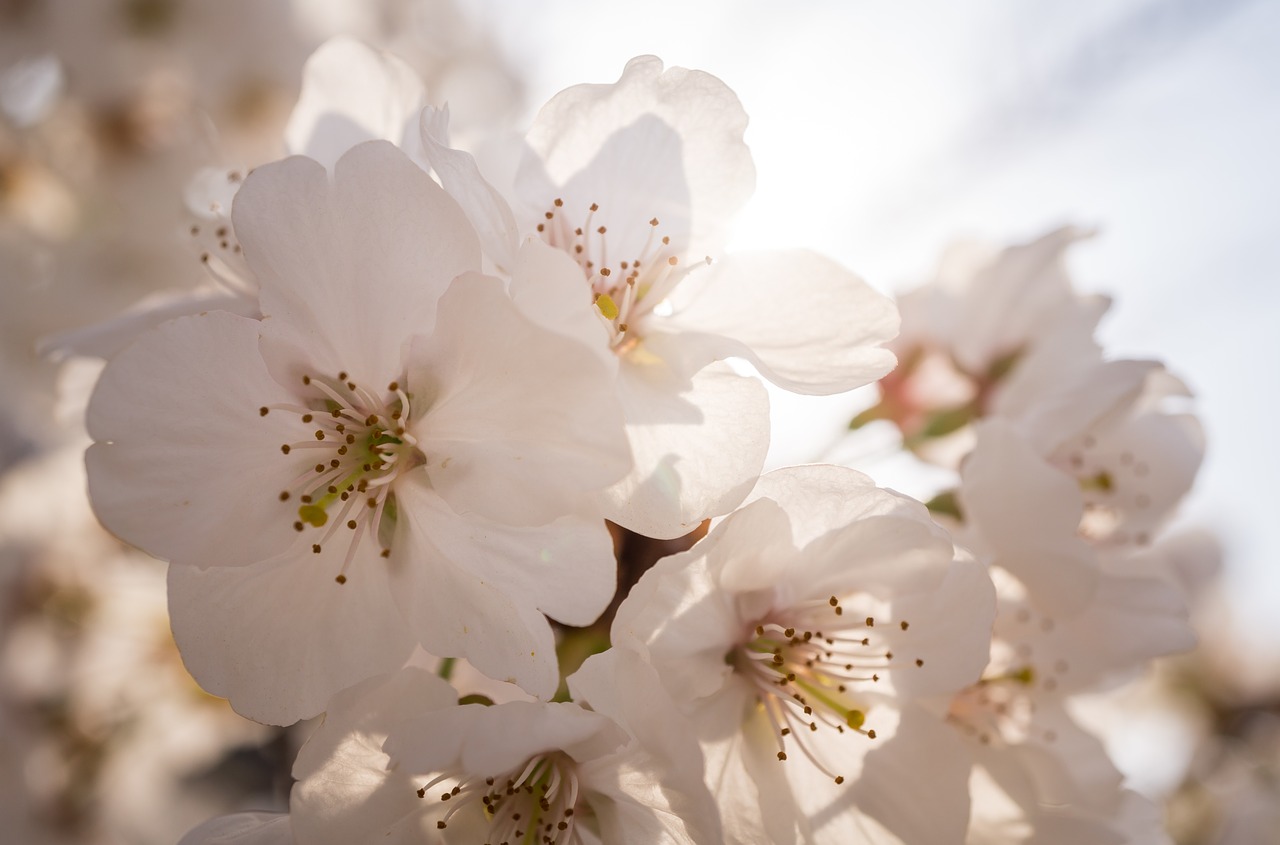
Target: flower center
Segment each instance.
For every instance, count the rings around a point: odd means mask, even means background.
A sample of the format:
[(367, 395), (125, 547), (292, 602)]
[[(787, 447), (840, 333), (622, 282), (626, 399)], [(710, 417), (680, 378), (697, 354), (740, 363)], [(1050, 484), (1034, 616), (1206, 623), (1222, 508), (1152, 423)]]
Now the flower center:
[(1086, 433), (1063, 445), (1049, 460), (1060, 469), (1077, 478), (1084, 500), (1085, 509), (1079, 529), (1080, 534), (1090, 542), (1107, 545), (1146, 545), (1151, 541), (1145, 525), (1159, 515), (1152, 513), (1153, 491), (1148, 463), (1128, 449), (1114, 449), (1091, 433)]
[(443, 783), (453, 780), (454, 786), (440, 793), (440, 801), (449, 803), (449, 808), (437, 823), (437, 829), (445, 830), (455, 815), (469, 808), (474, 810), (477, 802), (489, 824), (485, 845), (502, 845), (531, 842), (556, 845), (573, 841), (579, 792), (579, 783), (573, 762), (559, 751), (534, 755), (524, 766), (500, 776), (483, 778), (460, 776), (456, 773), (443, 773), (416, 791), (422, 799)]
[(1028, 665), (1002, 674), (987, 676), (959, 692), (952, 701), (946, 719), (963, 733), (984, 745), (996, 745), (1017, 744), (1025, 741), (1033, 734), (1034, 707), (1028, 693), (1037, 680), (1034, 668)]
[[(217, 199), (210, 199), (207, 208), (200, 208), (188, 231), (194, 248), (198, 254), (202, 267), (215, 284), (233, 295), (249, 298), (257, 298), (257, 286), (229, 219), (230, 209)], [(244, 175), (238, 170), (231, 170), (224, 175), (228, 185), (238, 185), (243, 181)]]
[[(864, 728), (866, 713), (855, 703), (857, 687), (879, 682), (883, 671), (903, 664), (896, 660), (890, 644), (894, 631), (906, 631), (911, 626), (904, 620), (894, 625), (876, 627), (876, 618), (847, 619), (838, 597), (833, 596), (824, 602), (808, 602), (762, 620), (754, 628), (754, 637), (732, 651), (726, 658), (737, 674), (753, 686), (760, 706), (770, 721), (778, 744), (778, 760), (786, 761), (788, 742), (792, 743), (820, 769), (840, 784), (845, 779), (827, 766), (811, 746), (812, 737), (822, 731), (843, 734), (850, 730), (875, 740), (876, 730)], [(923, 666), (923, 659), (914, 660), (916, 667)]]
[[(1057, 624), (1053, 618), (1039, 613), (1023, 600), (1002, 599), (992, 644), (992, 658), (983, 678), (956, 693), (949, 706), (947, 720), (963, 734), (984, 745), (1021, 744), (1037, 738), (1049, 744), (1057, 740), (1056, 732), (1043, 724), (1038, 714), (1036, 699), (1060, 694), (1060, 687), (1069, 681), (1072, 671), (1067, 655), (1055, 646)], [(1001, 578), (1002, 570), (995, 569), (992, 573)]]
[(581, 267), (588, 283), (592, 301), (600, 318), (610, 331), (611, 346), (620, 353), (629, 352), (641, 335), (639, 330), (644, 319), (664, 302), (687, 272), (672, 248), (670, 236), (660, 234), (661, 222), (655, 217), (647, 221), (648, 231), (642, 248), (634, 256), (610, 255), (608, 228), (595, 222), (595, 216), (601, 208), (595, 202), (590, 205), (584, 218), (575, 222), (558, 197), (535, 229), (546, 243), (569, 254)]
[(343, 527), (348, 531), (346, 555), (336, 582), (346, 584), (346, 571), (365, 537), (382, 545), (381, 555), (389, 558), (396, 510), (392, 483), (404, 472), (427, 463), (414, 438), (406, 429), (411, 413), (410, 397), (396, 381), (389, 384), (383, 398), (350, 380), (344, 371), (335, 378), (303, 375), (304, 404), (280, 404), (259, 408), (262, 417), (273, 411), (296, 415), (306, 434), (299, 441), (280, 445), (282, 454), (293, 457), (306, 456), (305, 467), (279, 495), (280, 501), (299, 501), (293, 528), (300, 533), (312, 528), (324, 532), (312, 545), (312, 552), (318, 555)]

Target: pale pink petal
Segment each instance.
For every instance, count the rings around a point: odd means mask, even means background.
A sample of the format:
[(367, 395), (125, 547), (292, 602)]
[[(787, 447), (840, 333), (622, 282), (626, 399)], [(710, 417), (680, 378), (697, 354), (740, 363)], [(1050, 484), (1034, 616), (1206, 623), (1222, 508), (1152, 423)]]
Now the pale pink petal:
[(89, 490), (98, 518), (118, 536), (161, 558), (199, 566), (242, 565), (266, 559), (293, 542), (294, 509), (276, 498), (292, 479), (293, 471), (282, 463), (281, 444), (296, 440), (296, 429), (280, 414), (261, 415), (260, 408), (293, 399), (268, 373), (258, 350), (260, 323), (220, 311), (166, 322), (119, 354), (104, 370), (87, 410), (88, 433), (97, 441), (86, 453)]
[[(618, 200), (634, 205), (648, 196), (676, 201), (680, 181), (693, 218), (680, 222), (679, 236), (697, 253), (718, 252), (725, 224), (754, 190), (754, 166), (742, 137), (748, 120), (738, 99), (723, 82), (704, 72), (675, 68), (664, 71), (659, 59), (646, 55), (629, 61), (616, 85), (581, 84), (562, 91), (541, 109), (527, 137), (532, 153), (527, 157), (517, 182), (518, 193), (537, 210), (556, 196), (556, 186), (563, 186), (595, 159), (616, 132), (640, 125), (608, 157), (611, 162), (626, 161), (631, 165), (623, 172), (600, 170), (578, 182), (582, 204), (597, 202), (606, 210), (606, 201), (591, 196), (591, 188), (606, 189), (611, 180), (624, 179), (636, 189), (632, 199), (618, 194)], [(666, 143), (650, 148), (656, 137), (668, 135), (675, 140), (678, 150)], [(637, 220), (642, 226), (662, 209), (652, 209)]]
[(1148, 377), (1161, 368), (1158, 362), (1125, 360), (1098, 363), (1077, 373), (1074, 379), (1058, 386), (1054, 392), (1038, 401), (1020, 422), (1026, 437), (1041, 455), (1048, 456), (1065, 442), (1085, 431), (1110, 412), (1132, 405), (1141, 393)]
[(237, 197), (232, 215), (247, 261), (260, 280), (264, 331), (284, 353), (296, 367), (331, 376), (343, 371), (364, 387), (378, 390), (401, 374), (403, 345), (410, 336), (434, 326), (437, 301), (455, 276), (479, 266), (479, 242), (456, 203), (418, 167), (387, 142), (371, 141), (352, 149), (337, 163), (332, 184), (324, 169), (308, 159), (294, 157), (256, 169), (248, 176)]
[(513, 702), (497, 705), (470, 704), (407, 719), (392, 728), (384, 745), (392, 768), (418, 772), (448, 771), (457, 768), (471, 774), (490, 776), (510, 771), (538, 753), (562, 749), (576, 758), (586, 759), (618, 747), (625, 739), (624, 734), (608, 719), (572, 703)]
[(406, 140), (416, 142), (414, 121), (425, 100), (425, 90), (416, 72), (397, 57), (377, 51), (354, 39), (338, 37), (325, 42), (308, 58), (303, 70), (302, 90), (285, 129), (285, 144), (289, 153), (304, 155), (331, 169), (346, 151), (364, 141), (381, 139), (396, 143), (408, 152), (412, 151)]
[(399, 513), (395, 558), (405, 563), (393, 570), (396, 597), (424, 647), (434, 654), (465, 657), (479, 670), (498, 680), (510, 680), (537, 697), (550, 698), (559, 680), (551, 630), (542, 611), (570, 625), (587, 625), (596, 619), (612, 598), (616, 575), (611, 542), (601, 521), (568, 517), (539, 528), (517, 528), (459, 515), (415, 475), (396, 484)]
[(457, 202), (475, 229), (486, 254), (498, 268), (510, 271), (518, 248), (518, 229), (514, 215), (506, 200), (482, 175), (473, 155), (449, 147), (449, 111), (447, 105), (439, 109), (427, 105), (420, 117), (420, 138), (425, 158), (445, 189)]
[(520, 314), (497, 278), (475, 276), (461, 279), (440, 299), (436, 331), (415, 341), (408, 376), (409, 389), (426, 407), (413, 429), (428, 460), (426, 469), (434, 489), (459, 514), (471, 513), (512, 525), (540, 525), (576, 510), (583, 497), (621, 478), (631, 466), (622, 413), (608, 368), (578, 343), (543, 329)]
[(995, 590), (985, 565), (972, 560), (957, 560), (947, 568), (945, 578), (936, 591), (926, 594), (908, 595), (893, 601), (895, 617), (909, 622), (909, 628), (896, 634), (893, 641), (895, 652), (901, 659), (890, 674), (895, 692), (905, 697), (917, 697), (942, 693), (952, 693), (978, 681), (989, 659), (992, 629), (996, 613)]
[(393, 769), (382, 747), (390, 729), (405, 720), (429, 713), (447, 713), (456, 708), (457, 693), (445, 682), (420, 669), (412, 668), (374, 679), (339, 694), (332, 700), (322, 723), (300, 751), (292, 772), (299, 781), (292, 790), (291, 811), (300, 843), (308, 845), (347, 845), (368, 842), (409, 845), (437, 839), (435, 820), (428, 814), (435, 808), (416, 794), (423, 780), (410, 771)]
[(720, 588), (736, 594), (760, 590), (771, 590), (788, 579), (788, 573), (799, 568), (807, 571), (812, 562), (802, 556), (793, 544), (788, 516), (778, 504), (768, 499), (759, 499), (737, 509), (715, 527), (715, 542), (701, 542), (697, 548), (707, 557), (710, 570), (717, 575)]
[(603, 497), (610, 519), (639, 533), (655, 538), (673, 538), (692, 531), (703, 519), (727, 513), (748, 493), (763, 463), (769, 440), (768, 397), (759, 381), (736, 374), (722, 362), (707, 367), (692, 378), (692, 390), (683, 395), (671, 394), (666, 383), (652, 383), (643, 368), (624, 363), (619, 380), (635, 467), (625, 479), (607, 490)]
[(899, 320), (895, 304), (841, 265), (813, 252), (795, 250), (730, 255), (687, 277), (674, 297), (675, 314), (663, 323), (689, 331), (723, 336), (735, 344), (722, 353), (746, 358), (768, 379), (789, 391), (810, 394), (828, 394), (850, 390), (881, 378), (896, 366), (894, 354), (879, 346), (897, 335)]
[(693, 699), (712, 695), (725, 686), (732, 674), (732, 668), (724, 662), (724, 654), (741, 640), (743, 626), (732, 594), (720, 588), (718, 576), (710, 570), (707, 552), (726, 536), (724, 532), (714, 532), (692, 553), (686, 552), (662, 559), (639, 579), (616, 612), (610, 635), (614, 646), (628, 649), (661, 666), (663, 680), (673, 695)]
[(579, 769), (585, 789), (592, 793), (591, 806), (600, 818), (604, 841), (648, 843), (652, 842), (715, 843), (723, 842), (715, 803), (703, 780), (703, 762), (694, 728), (677, 711), (652, 666), (633, 653), (612, 649), (591, 657), (568, 680), (575, 700), (612, 719), (629, 733), (633, 740), (613, 754), (584, 763)]
[(1095, 554), (1077, 534), (1084, 506), (1077, 482), (1044, 462), (1007, 422), (992, 419), (979, 426), (976, 446), (962, 469), (961, 508), (967, 524), (979, 532), (991, 554), (990, 562), (1008, 570), (1026, 585), (1038, 605), (1066, 614), (1077, 612), (1091, 600), (1097, 588), (1098, 576)]
[(769, 836), (764, 816), (794, 812), (783, 771), (776, 765), (761, 770), (762, 779), (751, 778), (744, 763), (744, 756), (751, 752), (744, 746), (753, 741), (759, 744), (754, 753), (767, 753), (772, 738), (767, 721), (754, 707), (754, 695), (744, 685), (727, 688), (724, 693), (699, 703), (696, 713), (706, 761), (706, 782), (720, 808), (726, 843), (734, 845), (776, 845), (784, 842), (795, 843), (794, 824), (788, 834)]
[(1062, 227), (1032, 242), (1007, 248), (979, 267), (940, 269), (941, 283), (955, 290), (953, 354), (961, 367), (971, 373), (983, 373), (997, 359), (1038, 340), (1046, 326), (1051, 326), (1058, 313), (1069, 314), (1074, 295), (1064, 259), (1066, 249), (1091, 234), (1072, 227)]
[(683, 157), (682, 140), (676, 131), (657, 116), (641, 113), (633, 123), (614, 132), (572, 177), (561, 184), (548, 181), (535, 192), (531, 177), (538, 162), (527, 156), (517, 175), (517, 188), (525, 202), (524, 212), (531, 222), (544, 223), (547, 211), (557, 216), (565, 227), (563, 234), (581, 228), (586, 234), (584, 244), (597, 246), (589, 252), (601, 266), (617, 267), (620, 262), (647, 258), (645, 247), (652, 237), (669, 237), (668, 249), (682, 256), (691, 245), (691, 200)]
[(609, 349), (609, 335), (591, 299), (589, 286), (585, 283), (582, 268), (563, 251), (552, 247), (537, 239), (529, 239), (521, 246), (512, 271), (509, 289), (512, 299), (524, 315), (542, 327), (576, 340), (594, 352), (615, 372), (618, 366), (618, 357)]
[(804, 547), (833, 529), (868, 517), (892, 515), (927, 523), (931, 522), (927, 509), (917, 501), (889, 490), (878, 488), (870, 477), (850, 468), (831, 465), (816, 464), (778, 469), (761, 476), (746, 502), (767, 498), (778, 503), (788, 514), (796, 547)]
[(169, 606), (174, 635), (187, 668), (205, 690), (228, 698), (238, 713), (268, 724), (287, 724), (319, 714), (332, 694), (363, 679), (404, 665), (416, 642), (396, 609), (387, 574), (388, 561), (379, 556), (377, 545), (365, 544), (356, 554), (343, 585), (334, 581), (342, 556), (312, 554), (306, 545), (279, 560), (247, 567), (202, 570), (174, 564), (169, 571)]
[(847, 595), (852, 584), (859, 590), (880, 597), (935, 590), (942, 581), (952, 560), (954, 547), (951, 541), (934, 523), (896, 516), (867, 516), (835, 529), (825, 536), (804, 547), (799, 556), (805, 561), (804, 567), (779, 574), (775, 582), (791, 584), (790, 595), (819, 600), (831, 594)]
[(1154, 658), (1191, 649), (1197, 641), (1189, 623), (1187, 603), (1179, 589), (1164, 579), (1101, 573), (1096, 597), (1079, 613), (1063, 617), (1046, 617), (1050, 624), (1036, 624), (1024, 613), (1002, 611), (996, 626), (996, 635), (1017, 643), (1038, 675), (1037, 681), (1050, 680), (1056, 690), (1086, 690), (1130, 675), (1146, 666)]
[(820, 841), (831, 842), (850, 841), (832, 837), (824, 822), (855, 811), (873, 818), (904, 843), (963, 843), (969, 815), (968, 784), (971, 762), (962, 741), (953, 728), (924, 710), (909, 706), (903, 710), (894, 735), (884, 743), (875, 746), (865, 755), (862, 773), (830, 807), (817, 813), (813, 823)]

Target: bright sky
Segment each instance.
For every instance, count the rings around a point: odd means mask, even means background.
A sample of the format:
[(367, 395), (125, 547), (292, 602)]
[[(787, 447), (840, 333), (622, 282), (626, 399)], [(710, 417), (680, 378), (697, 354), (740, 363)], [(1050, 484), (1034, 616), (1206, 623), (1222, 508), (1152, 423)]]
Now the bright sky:
[[(1228, 548), (1227, 587), (1241, 634), (1280, 656), (1280, 535), (1270, 529), (1277, 462), (1268, 427), (1280, 418), (1275, 367), (1280, 358), (1280, 243), (1274, 199), (1280, 195), (1280, 50), (1280, 6), (1260, 0), (1085, 0), (1069, 4), (1030, 4), (1017, 0), (910, 3), (827, 1), (798, 4), (746, 1), (601, 3), (482, 0), (475, 5), (520, 64), (534, 105), (574, 81), (613, 81), (630, 56), (651, 51), (673, 64), (711, 70), (737, 91), (753, 120), (748, 135), (760, 172), (756, 197), (741, 222), (741, 244), (806, 245), (834, 255), (886, 290), (925, 276), (944, 244), (961, 234), (1017, 241), (1067, 221), (1098, 227), (1101, 236), (1077, 249), (1073, 262), (1082, 288), (1111, 292), (1117, 301), (1101, 332), (1112, 355), (1159, 357), (1192, 385), (1208, 430), (1211, 449), (1185, 519), (1218, 528)], [(809, 460), (835, 437), (857, 399), (779, 400), (774, 464)]]

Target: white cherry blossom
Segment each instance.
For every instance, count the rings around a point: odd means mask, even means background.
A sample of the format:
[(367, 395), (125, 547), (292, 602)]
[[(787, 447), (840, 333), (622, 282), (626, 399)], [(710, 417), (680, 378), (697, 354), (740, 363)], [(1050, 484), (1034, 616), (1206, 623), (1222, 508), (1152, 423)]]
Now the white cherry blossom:
[(902, 364), (880, 382), (881, 402), (855, 419), (855, 427), (875, 419), (890, 419), (902, 429), (905, 445), (930, 460), (952, 466), (971, 445), (969, 424), (984, 415), (1017, 413), (1029, 401), (1023, 393), (1040, 391), (1102, 358), (1091, 334), (1110, 303), (1106, 297), (1076, 293), (1066, 267), (1067, 250), (1090, 234), (1071, 226), (1049, 232), (1033, 241), (997, 250), (986, 244), (968, 242), (954, 245), (943, 257), (932, 281), (897, 298), (903, 321), (901, 333), (890, 345)]
[(970, 837), (984, 843), (1035, 841), (1129, 841), (1124, 831), (1155, 835), (1160, 820), (1141, 810), (1150, 803), (1122, 789), (1122, 779), (1098, 737), (1074, 718), (1067, 703), (1073, 694), (1104, 689), (1129, 678), (1155, 658), (1187, 650), (1195, 644), (1181, 592), (1162, 578), (1130, 574), (1119, 560), (1101, 568), (1097, 591), (1086, 607), (1066, 616), (1043, 611), (1032, 602), (1025, 586), (1001, 568), (993, 569), (999, 600), (990, 661), (981, 680), (961, 691), (951, 701), (947, 719), (965, 739), (977, 770), (973, 786), (974, 815)]
[(557, 684), (552, 636), (543, 612), (569, 624), (589, 624), (610, 601), (614, 577), (608, 534), (585, 498), (627, 471), (621, 412), (611, 400), (607, 369), (569, 340), (541, 329), (518, 312), (498, 280), (473, 273), (479, 259), (475, 236), (451, 199), (392, 145), (370, 141), (340, 158), (331, 179), (322, 166), (298, 156), (254, 171), (237, 195), (233, 216), (246, 259), (261, 285), (261, 321), (217, 311), (166, 322), (120, 353), (105, 369), (88, 410), (90, 491), (98, 516), (115, 534), (176, 565), (169, 570), (173, 627), (188, 667), (207, 690), (229, 697), (240, 713), (282, 724), (317, 713), (329, 695), (355, 681), (401, 665), (416, 642), (435, 654), (465, 656), (481, 670), (548, 697)]
[(473, 220), (490, 260), (505, 269), (521, 237), (534, 236), (569, 257), (580, 270), (576, 292), (553, 289), (540, 278), (512, 278), (512, 293), (530, 315), (556, 330), (581, 338), (615, 361), (636, 469), (606, 494), (611, 519), (648, 536), (671, 537), (687, 532), (708, 516), (725, 513), (745, 497), (761, 467), (768, 440), (766, 395), (758, 381), (735, 374), (722, 359), (744, 357), (766, 378), (791, 391), (822, 394), (852, 389), (885, 374), (893, 365), (893, 355), (877, 346), (895, 335), (898, 320), (893, 305), (836, 262), (805, 250), (721, 255), (731, 217), (751, 195), (755, 171), (742, 137), (747, 117), (733, 92), (710, 74), (678, 68), (665, 70), (654, 56), (632, 59), (614, 85), (574, 85), (544, 105), (527, 136), (528, 150), (506, 195), (485, 180), (472, 157), (448, 147), (447, 113), (427, 108), (422, 120), (424, 153), (443, 183)]
[(591, 660), (573, 679), (576, 694), (591, 702), (592, 710), (575, 703), (510, 702), (496, 705), (458, 704), (457, 692), (445, 682), (415, 667), (368, 681), (338, 695), (329, 705), (323, 722), (298, 755), (289, 815), (256, 814), (217, 818), (189, 834), (182, 845), (305, 843), (315, 845), (378, 841), (396, 845), (539, 842), (549, 845), (581, 845), (587, 843), (715, 845), (720, 839), (715, 807), (701, 779), (702, 763), (699, 751), (649, 668), (634, 657)]
[[(780, 470), (763, 477), (749, 504), (725, 518), (690, 551), (664, 559), (643, 577), (619, 610), (613, 626), (614, 647), (632, 650), (651, 663), (672, 695), (695, 722), (708, 760), (707, 780), (720, 803), (728, 842), (959, 842), (967, 823), (968, 761), (955, 753), (961, 742), (929, 700), (953, 694), (976, 680), (987, 660), (994, 607), (992, 586), (983, 565), (958, 557), (952, 542), (917, 503), (879, 488), (853, 470), (817, 466)], [(929, 813), (920, 812), (915, 796), (928, 795)]]

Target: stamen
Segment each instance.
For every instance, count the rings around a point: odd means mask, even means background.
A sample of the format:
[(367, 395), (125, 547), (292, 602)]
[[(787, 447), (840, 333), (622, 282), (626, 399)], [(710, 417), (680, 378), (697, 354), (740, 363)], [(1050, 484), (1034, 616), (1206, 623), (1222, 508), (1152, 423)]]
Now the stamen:
[[(276, 404), (258, 409), (261, 416), (273, 410), (296, 414), (310, 438), (281, 446), (282, 455), (291, 455), (297, 450), (320, 449), (325, 460), (306, 467), (278, 497), (283, 502), (297, 495), (300, 502), (294, 527), (299, 533), (310, 527), (325, 529), (318, 542), (312, 543), (313, 554), (321, 554), (342, 527), (350, 532), (343, 560), (335, 579), (338, 584), (346, 584), (356, 553), (369, 536), (390, 538), (392, 532), (383, 524), (394, 481), (403, 473), (427, 462), (417, 449), (417, 440), (406, 431), (412, 412), (409, 396), (397, 380), (388, 385), (389, 398), (379, 398), (341, 372), (336, 379), (303, 375), (303, 384), (313, 395), (305, 404)], [(383, 547), (379, 554), (389, 558), (390, 548)]]

